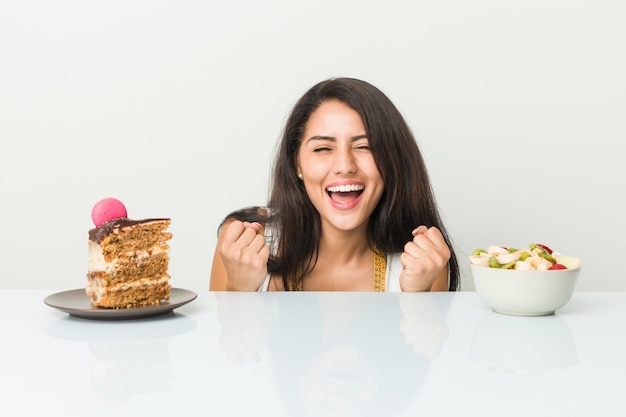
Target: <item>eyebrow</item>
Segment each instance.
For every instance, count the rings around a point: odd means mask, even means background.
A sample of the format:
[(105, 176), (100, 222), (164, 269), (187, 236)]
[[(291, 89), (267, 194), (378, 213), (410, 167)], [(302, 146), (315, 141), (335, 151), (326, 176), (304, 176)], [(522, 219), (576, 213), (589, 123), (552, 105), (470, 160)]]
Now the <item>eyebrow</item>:
[[(306, 142), (307, 144), (312, 141), (316, 141), (318, 140), (336, 142), (336, 138), (331, 136), (317, 135), (307, 138)], [(362, 139), (366, 139), (368, 138), (366, 134), (362, 134), (351, 137), (350, 140), (352, 142)]]

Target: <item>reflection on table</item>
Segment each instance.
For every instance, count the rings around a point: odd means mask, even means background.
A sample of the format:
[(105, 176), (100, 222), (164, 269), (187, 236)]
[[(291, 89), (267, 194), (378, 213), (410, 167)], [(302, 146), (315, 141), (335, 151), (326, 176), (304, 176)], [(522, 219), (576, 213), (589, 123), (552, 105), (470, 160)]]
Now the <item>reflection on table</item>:
[(46, 327), (44, 332), (53, 337), (85, 345), (91, 354), (91, 362), (89, 367), (91, 384), (96, 396), (97, 403), (105, 405), (109, 408), (118, 408), (127, 404), (135, 395), (161, 393), (173, 390), (170, 384), (172, 380), (169, 345), (174, 336), (191, 331), (196, 325), (195, 321), (189, 317), (172, 315), (168, 320), (158, 319), (148, 319), (137, 321), (100, 322), (96, 324), (88, 320), (69, 318), (72, 323), (71, 327), (62, 321), (56, 321)]
[(575, 293), (570, 302), (551, 317), (517, 317), (493, 313), (473, 292), (405, 294), (343, 293), (222, 293), (198, 292), (198, 299), (164, 316), (139, 320), (106, 321), (79, 319), (45, 305), (42, 300), (52, 291), (0, 290), (0, 409), (17, 411), (14, 415), (81, 416), (195, 415), (220, 416), (270, 415), (275, 416), (442, 416), (479, 414), (483, 416), (580, 415), (622, 416), (626, 410), (621, 400), (623, 376), (626, 372), (626, 293)]
[(414, 399), (425, 380), (431, 360), (435, 358), (445, 343), (448, 333), (445, 321), (446, 301), (423, 296), (418, 304), (410, 295), (390, 296), (384, 294), (324, 293), (306, 293), (293, 296), (247, 293), (235, 297), (226, 293), (217, 293), (219, 319), (222, 325), (221, 344), (226, 356), (236, 363), (246, 360), (259, 360), (263, 350), (267, 347), (272, 370), (280, 395), (286, 406), (294, 415), (344, 415), (348, 416), (395, 415)]
[(473, 363), (478, 366), (483, 366), (489, 369), (516, 373), (531, 372), (572, 366), (579, 360), (576, 345), (571, 331), (566, 322), (556, 315), (541, 317), (525, 317), (507, 316), (496, 313), (491, 313), (482, 318), (476, 328), (472, 341), (471, 358)]

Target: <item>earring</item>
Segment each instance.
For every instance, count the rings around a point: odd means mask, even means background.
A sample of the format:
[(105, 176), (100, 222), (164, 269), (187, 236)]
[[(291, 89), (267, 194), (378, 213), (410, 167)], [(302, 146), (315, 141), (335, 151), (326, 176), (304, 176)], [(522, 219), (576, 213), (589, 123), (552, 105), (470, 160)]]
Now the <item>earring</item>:
[(300, 173), (298, 173), (298, 178), (301, 180), (303, 180), (303, 175), (300, 171)]

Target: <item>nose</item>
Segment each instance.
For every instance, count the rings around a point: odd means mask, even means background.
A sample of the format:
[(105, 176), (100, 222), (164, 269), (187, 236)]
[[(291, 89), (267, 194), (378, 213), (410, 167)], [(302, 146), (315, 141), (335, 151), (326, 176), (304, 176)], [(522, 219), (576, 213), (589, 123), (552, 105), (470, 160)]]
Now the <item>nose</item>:
[(356, 161), (351, 148), (347, 149), (342, 147), (337, 150), (335, 155), (334, 164), (334, 173), (339, 175), (346, 174), (353, 174), (357, 172), (357, 166)]

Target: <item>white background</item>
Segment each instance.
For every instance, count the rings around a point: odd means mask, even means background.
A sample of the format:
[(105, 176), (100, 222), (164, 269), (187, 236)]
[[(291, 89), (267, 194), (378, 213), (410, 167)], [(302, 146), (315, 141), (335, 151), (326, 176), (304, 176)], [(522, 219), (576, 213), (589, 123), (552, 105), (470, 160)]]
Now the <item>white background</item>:
[[(173, 285), (198, 291), (207, 290), (218, 223), (229, 210), (266, 203), (271, 161), (283, 123), (293, 103), (314, 83), (333, 76), (358, 77), (375, 84), (392, 99), (409, 122), (425, 155), (442, 213), (466, 272), (466, 255), (476, 248), (496, 244), (521, 247), (537, 241), (584, 260), (578, 290), (601, 291), (626, 290), (623, 258), (626, 115), (626, 7), (621, 0), (329, 1), (301, 2), (285, 0), (259, 1), (8, 1), (0, 3), (0, 288), (70, 289), (83, 287), (87, 264), (87, 235), (92, 205), (103, 197), (117, 197), (126, 204), (131, 218), (172, 217), (171, 272)], [(463, 289), (474, 288), (466, 274)]]

